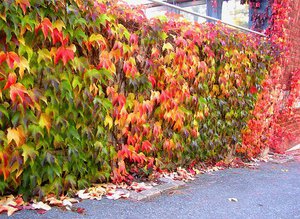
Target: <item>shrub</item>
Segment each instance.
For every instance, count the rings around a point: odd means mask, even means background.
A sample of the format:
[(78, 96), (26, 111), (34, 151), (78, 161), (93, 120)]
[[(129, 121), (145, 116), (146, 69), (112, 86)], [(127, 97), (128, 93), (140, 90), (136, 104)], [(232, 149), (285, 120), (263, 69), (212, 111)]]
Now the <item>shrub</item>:
[(216, 161), (234, 153), (242, 141), (241, 135), (245, 131), (258, 94), (262, 89), (262, 82), (269, 71), (272, 59), (269, 53), (269, 44), (265, 40), (227, 28), (219, 24), (192, 24), (180, 18), (172, 17), (161, 17), (148, 21), (141, 10), (131, 8), (114, 1), (56, 1), (44, 0), (40, 1), (28, 0), (16, 1), (6, 0), (0, 7), (1, 16), (0, 21), (1, 48), (0, 59), (0, 85), (1, 91), (0, 122), (0, 190), (42, 196), (50, 192), (63, 193), (72, 188), (83, 188), (94, 182), (111, 180), (115, 182), (130, 181), (133, 177), (148, 176), (153, 170), (172, 169), (179, 165), (186, 166), (196, 162), (208, 160)]

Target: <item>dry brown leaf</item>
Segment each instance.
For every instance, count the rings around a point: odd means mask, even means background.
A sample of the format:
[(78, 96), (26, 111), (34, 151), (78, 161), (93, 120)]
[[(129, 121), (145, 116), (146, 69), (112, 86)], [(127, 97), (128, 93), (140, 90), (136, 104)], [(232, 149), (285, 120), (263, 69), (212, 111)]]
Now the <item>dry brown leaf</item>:
[(71, 202), (72, 203), (79, 203), (79, 200), (74, 198), (66, 198), (63, 200), (67, 200)]
[(9, 206), (6, 206), (7, 211), (7, 215), (10, 216), (15, 212), (18, 211), (18, 208), (13, 207)]
[(48, 211), (52, 209), (51, 208), (49, 205), (42, 202), (40, 202), (32, 204), (32, 207), (35, 209), (40, 209)]
[(87, 191), (85, 190), (80, 190), (76, 193), (79, 198), (84, 200), (85, 199), (89, 199), (90, 198), (90, 194), (85, 192)]
[(116, 200), (122, 198), (128, 198), (130, 194), (128, 193), (130, 192), (126, 192), (126, 193), (123, 191), (118, 190), (113, 193), (109, 193), (105, 196), (109, 199)]
[(0, 197), (0, 205), (14, 205), (14, 206), (18, 204), (15, 202), (14, 201), (14, 197), (13, 195), (10, 195), (6, 196)]
[(142, 183), (134, 182), (127, 188), (137, 191), (136, 192), (144, 191), (142, 190), (147, 190), (152, 188), (154, 187), (150, 185), (146, 185), (143, 181)]
[(10, 216), (15, 212), (19, 210), (20, 209), (16, 208), (21, 202), (21, 201), (18, 196), (18, 204), (15, 200), (15, 197), (12, 195), (7, 195), (9, 196), (0, 197), (0, 213), (6, 211), (8, 216)]
[(66, 199), (62, 201), (63, 206), (67, 206), (72, 207), (73, 204), (68, 200)]
[(63, 202), (60, 200), (54, 197), (49, 197), (51, 198), (47, 198), (46, 200), (50, 205), (54, 205), (59, 206), (57, 205), (62, 205)]

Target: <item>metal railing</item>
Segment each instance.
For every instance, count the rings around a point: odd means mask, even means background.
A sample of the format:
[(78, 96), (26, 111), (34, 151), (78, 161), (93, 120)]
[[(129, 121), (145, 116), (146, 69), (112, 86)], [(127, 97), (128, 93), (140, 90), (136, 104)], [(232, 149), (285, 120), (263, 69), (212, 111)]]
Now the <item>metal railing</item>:
[(249, 32), (265, 37), (267, 36), (264, 34), (250, 29), (240, 26), (224, 21), (220, 20), (216, 18), (200, 14), (183, 8), (175, 5), (164, 2), (163, 2), (156, 0), (147, 0), (149, 1), (160, 5), (165, 6), (181, 11), (191, 14), (195, 16), (196, 16), (207, 19), (208, 20), (217, 21), (229, 26), (248, 32)]

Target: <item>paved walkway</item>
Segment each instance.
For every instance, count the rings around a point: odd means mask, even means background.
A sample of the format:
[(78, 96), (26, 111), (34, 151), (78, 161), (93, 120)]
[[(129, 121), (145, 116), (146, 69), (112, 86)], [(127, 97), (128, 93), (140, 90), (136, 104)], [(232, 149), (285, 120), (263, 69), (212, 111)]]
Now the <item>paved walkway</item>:
[[(103, 218), (107, 219), (112, 218), (136, 219), (153, 218), (157, 219), (164, 218), (226, 218), (230, 219), (237, 218), (253, 218), (257, 219), (272, 218), (300, 219), (300, 160), (284, 163), (285, 164), (262, 163), (258, 169), (230, 169), (209, 174), (200, 175), (196, 180), (188, 184), (183, 188), (173, 191), (151, 200), (136, 202), (128, 200), (120, 200), (114, 201), (106, 199), (99, 201), (84, 201), (76, 205), (86, 209), (86, 214), (82, 215), (72, 212), (65, 212), (58, 209), (54, 209), (43, 215), (39, 215), (34, 211), (22, 211), (15, 214), (10, 218), (52, 218)], [(237, 202), (229, 201), (229, 198), (236, 198)], [(7, 218), (3, 214), (0, 217)]]

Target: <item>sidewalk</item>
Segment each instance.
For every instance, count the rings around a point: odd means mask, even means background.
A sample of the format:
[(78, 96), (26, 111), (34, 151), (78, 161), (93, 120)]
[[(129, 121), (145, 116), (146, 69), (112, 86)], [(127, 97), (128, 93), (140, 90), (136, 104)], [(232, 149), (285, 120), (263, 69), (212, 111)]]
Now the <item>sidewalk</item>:
[[(229, 169), (208, 174), (201, 175), (194, 181), (186, 184), (183, 188), (169, 192), (151, 200), (145, 201), (140, 201), (120, 200), (114, 201), (106, 199), (99, 201), (84, 201), (76, 205), (86, 209), (86, 213), (83, 215), (72, 212), (68, 212), (57, 209), (53, 209), (42, 216), (33, 211), (23, 211), (15, 213), (11, 218), (25, 219), (28, 218), (62, 218), (66, 219), (71, 218), (126, 218), (130, 219), (149, 218), (173, 218), (238, 218), (285, 218), (287, 219), (300, 218), (300, 161), (296, 159), (293, 161), (280, 164), (270, 163), (261, 163), (257, 169)], [(1, 218), (8, 218), (4, 215), (0, 215)]]

